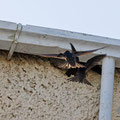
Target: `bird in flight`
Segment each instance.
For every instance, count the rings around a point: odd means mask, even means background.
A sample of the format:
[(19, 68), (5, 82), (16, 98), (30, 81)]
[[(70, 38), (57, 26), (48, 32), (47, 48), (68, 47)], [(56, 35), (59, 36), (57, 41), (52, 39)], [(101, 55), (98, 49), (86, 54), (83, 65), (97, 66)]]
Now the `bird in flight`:
[[(69, 78), (72, 74), (73, 75), (75, 76), (69, 79), (70, 80), (75, 81), (79, 81), (79, 82), (87, 84), (93, 86), (86, 78), (86, 76), (87, 72), (96, 66), (106, 55), (104, 54), (100, 55), (98, 55), (94, 57), (93, 57), (86, 62), (87, 63), (83, 62), (80, 62), (78, 57), (76, 57), (77, 62), (84, 65), (86, 67), (82, 68), (72, 68), (67, 70), (66, 74)], [(72, 53), (73, 53), (77, 52), (75, 48), (72, 43), (70, 43), (72, 51)], [(100, 73), (100, 70), (94, 69), (92, 70), (95, 71), (95, 72)]]
[[(91, 68), (92, 70), (93, 71), (99, 74), (101, 74), (101, 69), (99, 65), (97, 65)], [(72, 51), (72, 53), (76, 53), (77, 52), (75, 48), (72, 43), (70, 43)], [(85, 65), (85, 62), (80, 62), (78, 57), (76, 57), (76, 61), (81, 64)], [(104, 46), (103, 48), (105, 48)]]
[(63, 53), (55, 54), (41, 54), (38, 56), (49, 58), (54, 58), (61, 59), (65, 60), (64, 63), (60, 64), (58, 67), (63, 69), (78, 68), (83, 68), (86, 66), (84, 65), (79, 62), (79, 58), (77, 57), (81, 56), (86, 55), (101, 49), (106, 48), (104, 47), (103, 47), (96, 49), (85, 51), (76, 51), (73, 45), (71, 44), (73, 43), (70, 43), (72, 50), (72, 52), (71, 52), (67, 50)]
[(79, 82), (87, 84), (93, 86), (86, 78), (86, 75), (88, 72), (90, 70), (100, 62), (106, 55), (104, 54), (100, 55), (98, 55), (94, 57), (93, 57), (90, 59), (85, 63), (80, 63), (82, 64), (86, 67), (82, 68), (73, 68), (75, 69), (72, 68), (67, 70), (66, 74), (69, 78), (72, 74), (73, 75), (75, 76), (69, 79), (70, 80), (75, 81), (79, 81)]

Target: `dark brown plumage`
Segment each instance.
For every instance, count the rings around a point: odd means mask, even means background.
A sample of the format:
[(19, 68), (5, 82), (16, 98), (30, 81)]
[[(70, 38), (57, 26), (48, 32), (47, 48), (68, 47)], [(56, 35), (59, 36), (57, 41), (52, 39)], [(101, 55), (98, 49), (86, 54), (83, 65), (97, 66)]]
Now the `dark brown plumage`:
[(81, 68), (73, 68), (75, 69), (72, 68), (67, 70), (66, 74), (69, 78), (72, 74), (73, 75), (75, 76), (69, 79), (70, 80), (75, 81), (79, 81), (79, 82), (87, 84), (92, 86), (92, 84), (86, 79), (86, 75), (88, 71), (94, 67), (94, 66), (98, 64), (98, 62), (99, 62), (107, 55), (102, 54), (104, 55), (98, 55), (90, 59), (85, 63), (83, 64), (87, 67)]
[(61, 68), (65, 69), (76, 68), (81, 68), (86, 67), (78, 61), (80, 59), (77, 57), (84, 55), (86, 55), (101, 49), (106, 48), (104, 47), (92, 50), (84, 51), (77, 51), (75, 50), (73, 45), (71, 44), (73, 43), (70, 43), (72, 50), (72, 52), (68, 51), (68, 50), (63, 53), (57, 54), (43, 54), (39, 55), (42, 57), (53, 58), (62, 59), (66, 61), (64, 63), (59, 65), (58, 67)]
[[(103, 54), (102, 55), (98, 55), (94, 57), (93, 57), (86, 62), (87, 63), (83, 62), (80, 62), (78, 57), (75, 59), (77, 59), (77, 63), (78, 61), (79, 63), (84, 65), (86, 67), (82, 68), (72, 68), (67, 70), (66, 74), (69, 78), (72, 74), (73, 75), (75, 76), (69, 79), (70, 80), (75, 81), (79, 81), (79, 82), (87, 84), (93, 86), (86, 78), (86, 75), (88, 71), (98, 64), (98, 62), (99, 62), (107, 55)], [(74, 53), (76, 50), (72, 44), (71, 43), (72, 52)], [(101, 71), (97, 71), (98, 73)], [(95, 68), (94, 70), (96, 71)]]

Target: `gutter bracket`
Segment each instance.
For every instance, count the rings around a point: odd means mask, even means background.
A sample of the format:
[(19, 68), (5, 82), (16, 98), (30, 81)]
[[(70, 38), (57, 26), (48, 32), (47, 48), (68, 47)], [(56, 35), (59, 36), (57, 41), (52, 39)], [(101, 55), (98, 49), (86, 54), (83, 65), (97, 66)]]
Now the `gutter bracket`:
[(14, 52), (18, 42), (18, 40), (20, 36), (20, 34), (22, 30), (22, 24), (19, 23), (17, 26), (17, 27), (13, 40), (11, 45), (9, 51), (7, 59), (10, 60)]

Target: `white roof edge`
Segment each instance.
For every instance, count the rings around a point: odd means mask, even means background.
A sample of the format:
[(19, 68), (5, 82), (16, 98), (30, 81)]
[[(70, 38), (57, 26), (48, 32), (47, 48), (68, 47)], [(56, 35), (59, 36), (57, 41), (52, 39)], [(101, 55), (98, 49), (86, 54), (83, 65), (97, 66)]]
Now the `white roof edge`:
[[(23, 31), (28, 32), (39, 34), (46, 34), (52, 36), (61, 37), (70, 39), (83, 40), (94, 42), (106, 44), (111, 45), (115, 45), (119, 46), (120, 44), (120, 39), (116, 39), (107, 37), (105, 37), (94, 35), (83, 33), (69, 31), (65, 30), (55, 29), (42, 27), (30, 25), (25, 25)], [(116, 41), (117, 41), (117, 43), (113, 42)]]
[(0, 22), (0, 29), (7, 29), (12, 30), (16, 30), (17, 24), (13, 22), (1, 21)]
[[(30, 54), (34, 54), (38, 55), (42, 53), (58, 53), (63, 51), (66, 49), (70, 49), (70, 47), (69, 43), (72, 42), (78, 51), (79, 50), (86, 50), (93, 49), (101, 47), (108, 45), (110, 45), (110, 46), (104, 49), (98, 51), (94, 53), (97, 54), (107, 54), (107, 55), (115, 58), (116, 60), (116, 67), (120, 67), (120, 41), (119, 39), (115, 39), (104, 37), (86, 34), (82, 33), (74, 32), (63, 30), (47, 28), (29, 25), (23, 25), (17, 24), (12, 22), (0, 21), (0, 49), (9, 50), (10, 50), (11, 46), (11, 45), (14, 46), (11, 51), (19, 52), (24, 53)], [(87, 57), (83, 57), (80, 59), (87, 60), (85, 59), (91, 56), (89, 56)], [(14, 43), (16, 44), (14, 45), (13, 45), (11, 44), (15, 42), (12, 41), (18, 41)]]
[[(83, 40), (94, 42), (106, 44), (111, 45), (115, 45), (120, 46), (120, 39), (111, 38), (107, 37), (105, 37), (94, 35), (83, 33), (68, 31), (67, 30), (55, 29), (43, 27), (30, 25), (23, 25), (23, 27), (22, 31), (32, 33), (39, 34), (43, 34), (44, 36), (44, 34), (52, 36), (61, 37), (70, 39)], [(0, 29), (3, 29), (16, 30), (17, 26), (17, 23), (4, 21), (0, 21)], [(115, 41), (117, 42), (114, 42)]]

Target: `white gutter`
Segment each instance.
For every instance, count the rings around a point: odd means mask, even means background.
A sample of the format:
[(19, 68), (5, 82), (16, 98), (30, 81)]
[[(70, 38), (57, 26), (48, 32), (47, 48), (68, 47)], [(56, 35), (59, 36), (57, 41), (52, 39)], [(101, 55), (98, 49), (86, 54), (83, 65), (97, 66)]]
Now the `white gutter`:
[[(111, 114), (110, 112), (112, 109), (112, 104), (110, 101), (109, 105), (110, 107), (103, 109), (107, 103), (107, 101), (105, 101), (106, 97), (106, 93), (104, 96), (104, 91), (110, 91), (107, 93), (111, 92), (112, 87), (109, 90), (106, 85), (106, 84), (103, 84), (104, 82), (109, 81), (108, 80), (107, 76), (111, 76), (111, 82), (106, 83), (108, 86), (113, 86), (114, 74), (114, 68), (113, 64), (116, 62), (115, 66), (119, 68), (120, 68), (120, 40), (116, 39), (109, 38), (91, 35), (80, 33), (73, 32), (61, 30), (34, 26), (28, 25), (22, 25), (14, 23), (2, 21), (0, 21), (0, 49), (9, 50), (8, 60), (9, 59), (10, 59), (13, 53), (13, 52), (17, 52), (38, 55), (42, 53), (57, 53), (62, 52), (66, 49), (70, 49), (70, 47), (69, 43), (72, 42), (75, 46), (77, 50), (87, 50), (102, 47), (108, 45), (110, 46), (106, 48), (95, 52), (95, 54), (107, 54), (108, 57), (112, 57), (114, 59), (112, 63), (110, 62), (109, 58), (107, 59), (108, 58), (104, 59), (110, 64), (105, 64), (106, 62), (103, 62), (103, 72), (107, 75), (106, 77), (103, 73), (102, 77), (102, 86), (100, 87), (105, 89), (103, 91), (101, 88), (101, 97), (100, 104), (103, 103), (100, 106), (100, 111), (102, 110), (104, 114), (104, 115), (100, 112), (99, 117), (100, 115), (99, 120), (102, 120), (103, 116), (106, 118), (106, 116)], [(83, 61), (91, 57), (91, 56), (92, 55), (80, 58)], [(108, 93), (111, 102), (112, 98), (112, 94), (109, 95)], [(111, 72), (106, 71), (109, 69)], [(105, 112), (107, 109), (107, 115), (106, 112)], [(108, 119), (106, 120), (109, 120), (109, 116)], [(113, 74), (110, 73), (112, 72)]]

